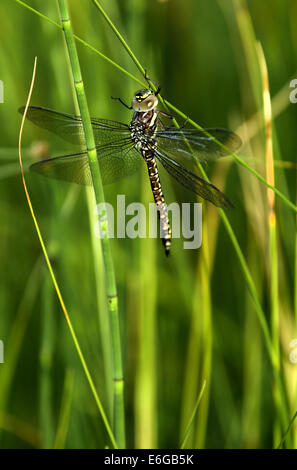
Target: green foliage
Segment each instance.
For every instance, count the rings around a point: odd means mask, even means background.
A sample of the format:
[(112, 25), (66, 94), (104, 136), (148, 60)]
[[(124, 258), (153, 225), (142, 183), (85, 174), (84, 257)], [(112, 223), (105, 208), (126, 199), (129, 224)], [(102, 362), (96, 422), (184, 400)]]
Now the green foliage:
[[(272, 239), (267, 202), (267, 188), (249, 169), (253, 169), (266, 180), (265, 165), (266, 140), (262, 104), (262, 83), (255, 41), (260, 40), (267, 63), (273, 114), (273, 145), (275, 164), (275, 186), (291, 203), (296, 204), (296, 107), (289, 102), (290, 80), (297, 77), (296, 62), (297, 38), (294, 26), (297, 10), (295, 0), (231, 0), (206, 2), (202, 0), (155, 0), (97, 1), (84, 0), (80, 2), (68, 1), (73, 29), (76, 35), (128, 72), (130, 76), (78, 41), (77, 46), (90, 115), (128, 122), (132, 115), (109, 96), (120, 96), (128, 103), (136, 89), (145, 81), (128, 53), (94, 4), (100, 4), (149, 75), (162, 84), (163, 97), (201, 126), (229, 128), (239, 133), (245, 143), (239, 155), (246, 168), (229, 158), (203, 168), (210, 180), (229, 196), (237, 209), (221, 217), (217, 209), (203, 203), (203, 244), (198, 251), (184, 251), (180, 240), (173, 240), (171, 258), (165, 258), (159, 239), (111, 239), (117, 285), (125, 382), (126, 435), (128, 447), (178, 447), (182, 441), (188, 447), (223, 448), (262, 448), (282, 446), (297, 447), (296, 421), (290, 422), (296, 411), (296, 366), (290, 360), (290, 341), (297, 337), (296, 314), (297, 310), (296, 213), (276, 195), (276, 225), (273, 232), (273, 251), (268, 243)], [(20, 118), (17, 109), (26, 102), (34, 58), (38, 56), (38, 67), (31, 104), (74, 113), (72, 82), (60, 29), (16, 2), (2, 0), (0, 7), (1, 26), (0, 77), (4, 84), (4, 103), (0, 105), (1, 132), (0, 165), (0, 254), (1, 272), (0, 295), (0, 337), (5, 347), (5, 363), (0, 365), (0, 447), (22, 447), (97, 448), (111, 444), (78, 358), (45, 264), (26, 202), (17, 164), (17, 146)], [(58, 282), (87, 364), (110, 423), (112, 404), (112, 380), (106, 312), (104, 279), (101, 256), (92, 232), (95, 221), (93, 195), (74, 185), (48, 180), (28, 172), (27, 177), (31, 198)], [(104, 189), (106, 201), (115, 204), (117, 194), (125, 194), (127, 204), (134, 201), (152, 202), (149, 182), (144, 168), (141, 173)], [(42, 140), (54, 156), (74, 148), (26, 122), (23, 137), (25, 164), (33, 161), (32, 143)], [(173, 184), (161, 173), (166, 201), (195, 201), (194, 197)], [(28, 1), (30, 6), (60, 24), (56, 2)]]

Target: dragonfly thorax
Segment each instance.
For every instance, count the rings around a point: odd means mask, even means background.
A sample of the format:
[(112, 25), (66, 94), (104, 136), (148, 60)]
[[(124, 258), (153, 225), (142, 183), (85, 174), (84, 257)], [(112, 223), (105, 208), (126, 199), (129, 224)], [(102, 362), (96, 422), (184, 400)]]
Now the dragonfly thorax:
[(150, 149), (152, 150), (156, 148), (157, 144), (156, 137), (155, 139), (157, 128), (157, 112), (153, 110), (145, 113), (143, 112), (135, 112), (129, 127), (131, 134), (131, 138), (136, 145), (135, 145), (139, 150), (144, 149), (142, 150)]

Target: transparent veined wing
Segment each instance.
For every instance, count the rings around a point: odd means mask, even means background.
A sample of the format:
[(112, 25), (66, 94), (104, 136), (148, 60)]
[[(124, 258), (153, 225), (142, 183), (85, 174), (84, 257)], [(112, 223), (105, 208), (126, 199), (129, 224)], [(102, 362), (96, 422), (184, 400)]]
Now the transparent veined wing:
[(166, 171), (177, 181), (186, 188), (204, 199), (209, 201), (218, 207), (225, 209), (230, 209), (234, 207), (230, 200), (217, 188), (213, 184), (209, 183), (202, 178), (173, 159), (168, 155), (158, 149), (156, 152), (156, 156)]
[[(81, 118), (77, 116), (65, 113), (58, 112), (47, 108), (32, 106), (30, 106), (25, 117), (38, 126), (52, 132), (70, 143), (84, 145), (84, 136), (82, 122)], [(106, 144), (114, 141), (120, 138), (130, 138), (130, 133), (128, 125), (117, 121), (107, 120), (103, 119), (91, 118), (95, 141), (96, 145)], [(22, 115), (24, 111), (24, 106), (18, 110)]]
[[(115, 121), (101, 119), (91, 118), (97, 152), (103, 184), (109, 184), (117, 181), (134, 173), (139, 168), (142, 160), (131, 139), (129, 128), (126, 124)], [(88, 157), (86, 151), (65, 155), (40, 161), (30, 166), (30, 170), (34, 171), (48, 177), (81, 184), (88, 185), (92, 183), (88, 161)], [(32, 122), (40, 127), (52, 132), (70, 143), (79, 144), (84, 146), (84, 136), (81, 118), (70, 114), (62, 113), (42, 107), (31, 106), (28, 109), (26, 117)], [(24, 113), (24, 108), (20, 108), (20, 112)]]
[[(215, 128), (206, 129), (204, 130), (213, 137), (208, 136), (202, 131), (195, 129), (189, 129), (169, 127), (165, 129), (157, 131), (158, 146), (160, 150), (165, 152), (174, 158), (181, 160), (185, 157), (189, 159), (193, 159), (193, 154), (200, 162), (207, 161), (212, 161), (236, 151), (241, 147), (242, 141), (238, 135), (225, 129)], [(230, 150), (228, 151), (219, 146), (213, 139), (213, 138), (220, 142)]]
[[(137, 171), (142, 163), (142, 159), (140, 154), (130, 142), (128, 144), (123, 141), (120, 147), (119, 142), (112, 147), (106, 146), (97, 147), (97, 152), (102, 180), (104, 185), (116, 182), (123, 178), (131, 175)], [(87, 152), (81, 152), (47, 159), (36, 162), (30, 166), (30, 170), (51, 178), (72, 182), (83, 185), (92, 185), (92, 180), (89, 165)]]

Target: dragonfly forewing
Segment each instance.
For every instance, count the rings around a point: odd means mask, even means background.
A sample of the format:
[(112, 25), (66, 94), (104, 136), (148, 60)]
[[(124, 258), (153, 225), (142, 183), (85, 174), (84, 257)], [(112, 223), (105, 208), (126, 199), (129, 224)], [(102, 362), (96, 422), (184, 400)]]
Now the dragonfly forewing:
[[(129, 127), (122, 123), (116, 121), (92, 118), (91, 120), (92, 124), (103, 185), (116, 182), (123, 178), (131, 175), (138, 169), (142, 162), (139, 152), (135, 149), (134, 144), (130, 137)], [(41, 174), (48, 177), (84, 185), (92, 185), (92, 180), (88, 160), (87, 153), (85, 149), (84, 151), (61, 156), (40, 161), (31, 165), (30, 170)], [(84, 145), (84, 136), (82, 122), (80, 117), (69, 114), (57, 112), (46, 108), (32, 106), (28, 108), (27, 117), (29, 120), (40, 127), (52, 132), (70, 143)], [(20, 111), (22, 114), (25, 108), (21, 108)]]
[[(187, 129), (170, 127), (163, 130), (158, 131), (156, 136), (158, 140), (158, 145), (159, 149), (164, 151), (174, 158), (178, 158), (181, 162), (183, 158), (191, 159), (195, 159), (200, 162), (212, 161), (236, 151), (241, 147), (242, 141), (238, 135), (225, 129), (215, 128), (205, 129), (205, 132), (195, 129)], [(224, 145), (225, 149), (220, 146), (216, 141), (217, 141)]]
[[(84, 145), (84, 132), (81, 117), (65, 113), (61, 113), (53, 110), (41, 107), (30, 106), (25, 117), (38, 126), (52, 132), (66, 141), (75, 144)], [(96, 146), (115, 142), (122, 138), (130, 138), (129, 126), (123, 123), (116, 121), (101, 119), (91, 118), (95, 142)], [(24, 111), (24, 107), (18, 109), (22, 115)]]

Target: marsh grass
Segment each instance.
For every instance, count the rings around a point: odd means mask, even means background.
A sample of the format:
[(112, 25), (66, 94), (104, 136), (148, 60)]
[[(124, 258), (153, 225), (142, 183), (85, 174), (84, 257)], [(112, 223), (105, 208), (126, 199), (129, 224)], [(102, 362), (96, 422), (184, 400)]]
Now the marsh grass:
[[(270, 290), (271, 322), (271, 332), (274, 349), (276, 353), (276, 367), (280, 370), (279, 322), (279, 307), (278, 290), (279, 286), (278, 275), (277, 231), (275, 208), (275, 195), (269, 188), (267, 191), (267, 203), (269, 242), (269, 254), (270, 280), (269, 278)], [(257, 42), (257, 50), (260, 69), (261, 73), (263, 92), (263, 117), (265, 121), (265, 130), (266, 150), (265, 154), (266, 166), (266, 175), (267, 181), (274, 186), (274, 166), (273, 149), (272, 124), (271, 103), (268, 76), (267, 66), (261, 44)], [(274, 424), (274, 442), (276, 446), (281, 437), (281, 427), (279, 417)], [(274, 389), (274, 397), (276, 409), (280, 418), (280, 409), (282, 405), (281, 398), (277, 389)]]
[[(90, 102), (91, 113), (95, 115), (100, 106), (106, 106), (106, 117), (127, 121), (128, 117), (123, 109), (104, 103), (113, 92), (124, 98), (133, 93), (130, 78), (145, 86), (145, 81), (128, 72), (132, 58), (142, 75), (144, 69), (159, 71), (152, 76), (162, 83), (167, 105), (180, 117), (194, 116), (190, 123), (197, 128), (196, 118), (199, 107), (199, 122), (239, 129), (244, 141), (243, 157), (232, 155), (239, 165), (220, 163), (211, 169), (214, 182), (235, 200), (236, 210), (228, 215), (204, 204), (204, 236), (202, 248), (195, 254), (183, 251), (176, 240), (172, 258), (164, 262), (155, 240), (118, 240), (112, 242), (118, 280), (125, 370), (127, 375), (126, 409), (128, 445), (160, 447), (184, 445), (199, 447), (273, 447), (280, 443), (289, 447), (296, 444), (296, 423), (288, 426), (295, 412), (296, 394), (296, 370), (288, 360), (290, 339), (295, 336), (296, 316), (292, 317), (296, 292), (296, 206), (292, 201), (295, 197), (296, 170), (275, 165), (275, 184), (266, 173), (263, 164), (268, 141), (265, 137), (262, 100), (263, 88), (257, 53), (257, 34), (265, 35), (263, 44), (271, 87), (272, 117), (279, 120), (274, 122), (274, 159), (279, 162), (290, 161), (296, 149), (291, 142), (295, 119), (286, 97), (286, 86), (295, 69), (293, 55), (288, 51), (287, 62), (292, 66), (278, 79), (283, 57), (271, 38), (281, 31), (294, 44), (288, 27), (269, 24), (270, 38), (260, 29), (265, 6), (242, 1), (214, 2), (211, 8), (202, 2), (191, 2), (190, 11), (172, 2), (147, 6), (146, 2), (109, 3), (110, 18), (102, 8), (103, 2), (95, 2), (104, 18), (95, 17), (95, 6), (88, 2), (82, 14), (78, 6), (70, 5), (79, 44), (79, 48), (88, 96), (96, 93), (96, 107)], [(54, 192), (72, 202), (71, 218), (58, 218), (59, 229), (57, 258), (61, 264), (58, 273), (92, 372), (96, 371), (95, 386), (103, 387), (104, 405), (110, 410), (110, 394), (108, 347), (105, 343), (100, 258), (95, 241), (87, 242), (83, 230), (91, 221), (91, 205), (89, 201), (89, 220), (84, 218), (85, 198), (69, 196), (71, 189), (54, 185)], [(97, 414), (86, 399), (85, 383), (79, 381), (73, 392), (65, 392), (65, 373), (56, 377), (59, 388), (53, 386), (58, 361), (72, 362), (72, 349), (62, 334), (63, 340), (53, 366), (46, 371), (45, 382), (53, 391), (52, 407), (55, 417), (57, 447), (105, 446), (107, 436), (99, 424)], [(31, 12), (9, 6), (15, 17), (15, 30), (27, 21), (43, 48), (50, 49), (40, 39), (49, 35), (53, 41), (60, 26), (54, 9), (42, 10), (38, 1), (32, 3)], [(70, 98), (64, 94), (65, 73), (63, 48), (58, 44), (51, 62), (58, 86), (49, 85), (54, 103), (56, 93), (60, 94), (57, 104), (49, 107), (65, 110)], [(50, 234), (53, 214), (43, 209), (49, 204), (43, 182), (32, 179), (33, 198), (42, 195), (38, 206), (41, 222)], [(145, 179), (140, 194), (139, 179), (132, 178), (118, 185), (116, 192), (125, 194), (132, 199), (148, 201), (149, 189)], [(4, 403), (5, 412), (11, 410), (30, 423), (31, 415), (24, 413), (21, 396)], [(270, 225), (266, 200), (267, 189), (273, 187), (275, 195), (276, 226)], [(48, 91), (41, 89), (50, 68), (42, 67), (35, 104), (47, 104)], [(46, 417), (51, 405), (47, 394), (42, 393), (39, 398), (48, 437), (52, 434), (52, 426)], [(219, 67), (224, 94), (218, 96), (218, 106), (214, 110), (212, 91), (219, 86), (213, 75)], [(29, 52), (15, 68), (19, 76), (28, 75)], [(12, 66), (4, 47), (0, 55), (6, 78), (11, 72)], [(18, 380), (15, 369), (7, 374), (6, 395)], [(30, 247), (31, 257), (25, 258), (23, 249), (20, 256), (27, 271), (38, 249)], [(101, 335), (95, 334), (91, 316), (98, 311)], [(4, 195), (1, 209), (4, 221), (9, 213), (9, 201)], [(16, 438), (2, 433), (4, 445), (16, 446)], [(3, 146), (15, 145), (9, 129), (4, 126), (7, 137)], [(106, 188), (106, 200), (113, 200), (114, 188)], [(18, 85), (14, 83), (16, 109), (22, 103), (17, 96)], [(9, 192), (10, 181), (3, 166), (3, 179)], [(11, 331), (9, 319), (4, 317), (3, 331)], [(134, 53), (126, 41), (127, 31), (131, 34)], [(130, 55), (121, 56), (118, 39)], [(38, 332), (36, 312), (32, 322), (33, 331)], [(12, 235), (3, 228), (1, 235), (5, 241)], [(16, 37), (16, 60), (22, 47)], [(195, 90), (195, 100), (188, 97), (187, 89)], [(102, 360), (98, 355), (97, 336), (102, 350)], [(50, 309), (50, 292), (43, 299)], [(3, 298), (9, 310), (13, 307), (2, 292)], [(206, 384), (201, 400), (197, 400), (205, 380)], [(194, 58), (187, 53), (194, 48), (198, 51)], [(179, 43), (170, 31), (184, 38)], [(13, 120), (13, 112), (7, 111), (7, 120)], [(13, 285), (21, 291), (22, 279)], [(194, 70), (199, 70), (199, 90)], [(79, 286), (82, 295), (78, 296), (73, 286)], [(16, 362), (20, 357), (20, 349), (16, 348)], [(105, 96), (100, 95), (101, 86), (105, 87)], [(15, 207), (15, 217), (23, 212)], [(206, 171), (199, 165), (200, 172), (206, 177)], [(72, 363), (73, 368), (79, 373), (78, 364)], [(85, 249), (87, 245), (92, 246), (91, 254)], [(121, 25), (120, 35), (114, 24)], [(174, 196), (169, 185), (168, 197)], [(275, 11), (281, 7), (272, 2)], [(29, 315), (33, 307), (28, 303)], [(29, 410), (34, 418), (34, 407)]]
[[(114, 447), (118, 447), (115, 439), (93, 381), (83, 354), (64, 301), (48, 254), (35, 214), (28, 191), (23, 168), (21, 149), (23, 129), (26, 115), (32, 94), (36, 72), (37, 58), (35, 57), (31, 83), (23, 115), (19, 133), (19, 161), (23, 186), (28, 205), (45, 260), (55, 291), (66, 320), (73, 342), (78, 354), (79, 358), (95, 400), (109, 436)], [(48, 334), (46, 343), (48, 344), (43, 343), (43, 347), (47, 349), (45, 357), (43, 349), (41, 352), (41, 363), (42, 367), (41, 374), (41, 393), (42, 399), (40, 411), (41, 422), (44, 426), (45, 440), (45, 444), (49, 445), (51, 437), (50, 410), (47, 409), (51, 406), (50, 401), (51, 395), (48, 380), (48, 367), (50, 363), (51, 355), (48, 346), (52, 339), (51, 334)], [(50, 315), (45, 315), (45, 321), (49, 321)]]

